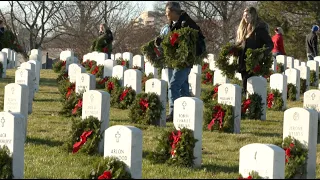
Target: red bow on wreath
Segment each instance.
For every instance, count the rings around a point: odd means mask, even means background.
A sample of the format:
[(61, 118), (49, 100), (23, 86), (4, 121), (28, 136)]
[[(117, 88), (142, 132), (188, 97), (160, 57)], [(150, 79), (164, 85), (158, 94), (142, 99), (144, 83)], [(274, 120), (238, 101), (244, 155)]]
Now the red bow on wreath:
[(101, 85), (105, 83), (108, 79), (108, 77), (106, 77), (102, 79), (97, 83), (100, 84), (101, 84)]
[(246, 113), (247, 109), (248, 109), (250, 104), (251, 104), (251, 100), (249, 99), (248, 99), (244, 101), (242, 105), (242, 113)]
[(170, 42), (172, 46), (174, 46), (178, 39), (179, 35), (178, 33), (173, 33), (170, 37)]
[(66, 74), (65, 72), (63, 76), (66, 78), (68, 78), (68, 73), (66, 71)]
[(114, 83), (112, 82), (108, 82), (107, 87), (108, 90), (111, 91), (114, 89)]
[(219, 120), (219, 128), (221, 129), (223, 125), (223, 119), (225, 115), (225, 113), (222, 108), (221, 106), (217, 105), (214, 107), (214, 111), (217, 113), (213, 114), (214, 119), (213, 117), (212, 121), (209, 123), (208, 127), (209, 131), (210, 129), (211, 131), (213, 124), (214, 126), (215, 120)]
[(171, 151), (171, 155), (175, 155), (175, 149), (177, 144), (180, 140), (182, 134), (180, 130), (179, 129), (176, 135), (173, 131), (170, 136), (170, 140), (172, 140), (171, 147), (172, 148)]
[(139, 104), (141, 109), (145, 112), (149, 105), (147, 100), (142, 98), (140, 98), (140, 100)]
[(126, 61), (124, 60), (122, 60), (121, 63), (122, 66), (125, 66), (126, 65)]
[(161, 55), (158, 49), (159, 48), (154, 47), (154, 51), (156, 54), (158, 58), (160, 55)]
[(69, 87), (68, 88), (68, 92), (67, 90), (66, 98), (68, 99), (71, 94), (75, 89), (75, 84), (73, 84)]
[(112, 177), (111, 171), (104, 171), (103, 174), (98, 177), (98, 179), (111, 179)]
[(217, 97), (218, 93), (218, 89), (219, 85), (216, 85), (214, 88), (213, 100), (214, 99)]
[(255, 66), (255, 67), (253, 71), (255, 73), (259, 72), (261, 69), (260, 65), (259, 65)]
[(80, 137), (80, 141), (75, 143), (73, 146), (73, 150), (72, 153), (76, 153), (80, 148), (84, 143), (85, 145), (85, 141), (86, 142), (88, 137), (92, 134), (92, 131), (84, 131)]
[(104, 53), (108, 53), (108, 48), (106, 47), (104, 48), (102, 48), (102, 50)]
[(91, 74), (95, 75), (96, 74), (99, 72), (99, 67), (97, 65), (92, 72)]
[(129, 91), (129, 89), (126, 89), (121, 95), (119, 99), (120, 99), (121, 102), (126, 96)]
[(288, 148), (284, 148), (285, 152), (285, 159), (286, 157), (285, 162), (287, 163), (291, 155), (291, 149), (292, 147), (293, 149), (294, 145), (293, 143), (290, 143), (290, 147)]
[(208, 68), (209, 64), (208, 63), (204, 63), (202, 67), (202, 71), (204, 71)]
[(62, 61), (62, 66), (65, 66), (66, 65), (66, 61)]
[(72, 114), (76, 114), (79, 107), (80, 109), (82, 106), (82, 99), (79, 99), (78, 102), (73, 110), (72, 109)]
[(89, 61), (88, 64), (91, 70), (93, 64), (92, 61)]
[(268, 108), (272, 108), (273, 103), (274, 99), (274, 95), (275, 94), (271, 93), (269, 95), (268, 93), (267, 102)]
[(252, 179), (252, 176), (249, 175), (247, 178), (237, 178), (240, 179)]
[(212, 82), (212, 77), (213, 77), (210, 72), (207, 72), (206, 75), (206, 79), (207, 81), (205, 82)]

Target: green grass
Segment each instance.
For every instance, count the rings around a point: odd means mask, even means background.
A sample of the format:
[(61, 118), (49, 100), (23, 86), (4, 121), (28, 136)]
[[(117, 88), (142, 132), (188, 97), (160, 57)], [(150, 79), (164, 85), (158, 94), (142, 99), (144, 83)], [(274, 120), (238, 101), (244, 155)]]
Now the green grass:
[[(59, 100), (60, 97), (55, 79), (58, 76), (51, 70), (41, 70), (40, 91), (36, 93), (33, 105), (33, 112), (29, 115), (28, 122), (27, 140), (25, 146), (25, 178), (48, 178), (52, 179), (65, 178), (75, 178), (79, 179), (83, 173), (89, 173), (95, 161), (103, 156), (90, 156), (79, 154), (72, 154), (65, 151), (63, 145), (66, 141), (71, 124), (70, 118), (61, 117), (57, 114), (61, 107)], [(203, 146), (202, 161), (202, 167), (198, 169), (176, 167), (172, 167), (162, 164), (153, 164), (147, 159), (143, 157), (142, 172), (142, 178), (229, 178), (231, 179), (238, 178), (239, 160), (239, 149), (243, 146), (252, 143), (273, 143), (278, 140), (282, 140), (283, 115), (282, 111), (276, 112), (267, 110), (267, 121), (261, 121), (241, 120), (241, 134), (232, 134), (204, 131), (202, 142)], [(111, 108), (110, 113), (110, 125), (132, 125), (140, 128), (143, 132), (143, 156), (152, 151), (156, 144), (154, 140), (155, 137), (162, 129), (151, 126), (145, 126), (131, 123), (128, 115), (129, 111)], [(4, 87), (6, 84), (14, 82), (14, 70), (7, 70), (7, 78), (0, 80), (0, 107), (3, 111), (3, 99)], [(300, 101), (287, 103), (288, 108), (293, 107), (302, 107), (303, 97), (302, 95)], [(317, 178), (320, 178), (320, 170), (317, 166)], [(167, 128), (174, 125), (171, 123), (167, 123)], [(317, 156), (319, 164), (320, 155), (318, 150)]]

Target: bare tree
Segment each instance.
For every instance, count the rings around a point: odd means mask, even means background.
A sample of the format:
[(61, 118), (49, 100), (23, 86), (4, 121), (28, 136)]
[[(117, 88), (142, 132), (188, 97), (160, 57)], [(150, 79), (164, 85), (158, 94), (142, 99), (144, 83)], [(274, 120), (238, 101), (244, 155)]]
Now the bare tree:
[(51, 21), (51, 17), (62, 8), (63, 2), (61, 1), (9, 1), (10, 7), (10, 21), (11, 29), (15, 35), (18, 35), (20, 30), (24, 30), (28, 34), (28, 39), (24, 39), (18, 38), (19, 44), (23, 44), (25, 51), (23, 54), (24, 58), (27, 58), (27, 50), (42, 48), (43, 44), (56, 38), (62, 34), (55, 34), (55, 36), (48, 37), (49, 35), (56, 31), (59, 26), (52, 26)]

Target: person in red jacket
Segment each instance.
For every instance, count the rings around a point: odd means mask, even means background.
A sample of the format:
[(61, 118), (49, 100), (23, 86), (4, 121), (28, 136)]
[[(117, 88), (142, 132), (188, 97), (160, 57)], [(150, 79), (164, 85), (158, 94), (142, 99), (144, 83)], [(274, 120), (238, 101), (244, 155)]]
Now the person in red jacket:
[(274, 44), (274, 48), (272, 50), (272, 54), (274, 59), (276, 59), (276, 56), (279, 55), (286, 55), (284, 48), (283, 35), (283, 31), (281, 27), (277, 27), (275, 30), (275, 34), (276, 33), (272, 38), (272, 40)]

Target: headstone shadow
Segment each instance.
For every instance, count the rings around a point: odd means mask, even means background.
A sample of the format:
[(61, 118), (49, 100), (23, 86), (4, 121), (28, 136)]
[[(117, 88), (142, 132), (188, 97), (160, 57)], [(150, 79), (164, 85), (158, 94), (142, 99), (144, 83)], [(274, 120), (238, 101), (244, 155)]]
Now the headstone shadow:
[(62, 146), (63, 144), (63, 142), (62, 141), (58, 141), (54, 140), (44, 139), (33, 137), (32, 138), (28, 137), (27, 138), (26, 143), (30, 143), (38, 145), (46, 145), (52, 147), (58, 146)]

